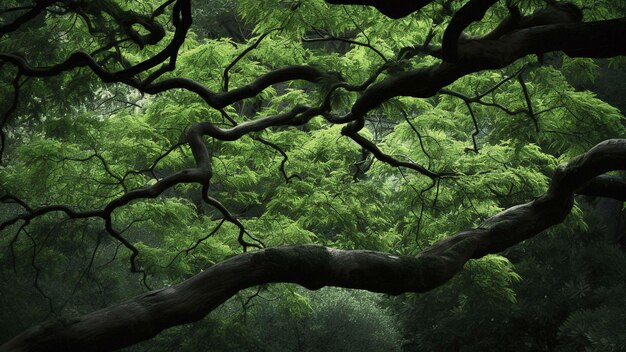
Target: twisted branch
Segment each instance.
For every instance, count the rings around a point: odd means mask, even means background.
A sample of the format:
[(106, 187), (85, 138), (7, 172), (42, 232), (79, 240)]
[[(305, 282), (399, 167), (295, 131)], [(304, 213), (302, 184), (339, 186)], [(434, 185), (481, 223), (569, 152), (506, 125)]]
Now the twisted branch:
[[(607, 178), (602, 174), (616, 170), (626, 170), (626, 139), (604, 141), (556, 170), (548, 191), (536, 200), (512, 207), (488, 219), (475, 229), (464, 231), (439, 242), (415, 256), (397, 256), (385, 253), (359, 250), (347, 251), (312, 245), (278, 247), (243, 253), (215, 265), (178, 285), (142, 294), (126, 302), (67, 321), (53, 321), (31, 328), (0, 347), (0, 351), (48, 351), (60, 348), (69, 352), (96, 348), (102, 351), (112, 351), (152, 337), (166, 328), (199, 320), (242, 289), (262, 284), (277, 282), (296, 283), (310, 289), (332, 286), (363, 289), (375, 292), (398, 294), (405, 292), (424, 292), (444, 284), (460, 271), (468, 260), (499, 252), (533, 236), (550, 227), (563, 221), (572, 209), (574, 196), (592, 190), (596, 192), (616, 180)], [(626, 199), (626, 183), (620, 182), (620, 199)]]

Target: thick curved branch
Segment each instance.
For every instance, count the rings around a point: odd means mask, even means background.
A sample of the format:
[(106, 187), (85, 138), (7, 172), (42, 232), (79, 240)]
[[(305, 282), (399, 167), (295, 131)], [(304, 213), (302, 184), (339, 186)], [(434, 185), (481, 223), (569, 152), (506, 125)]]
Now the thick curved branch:
[[(221, 128), (210, 122), (203, 122), (195, 124), (190, 131), (195, 135), (207, 135), (216, 139), (226, 141), (231, 141), (236, 140), (249, 133), (261, 131), (269, 127), (276, 126), (301, 125), (307, 122), (314, 117), (323, 113), (323, 109), (298, 105), (291, 110), (285, 113), (265, 117), (260, 119), (243, 122), (231, 128), (225, 129)], [(197, 163), (200, 159), (196, 158)], [(194, 157), (197, 155), (194, 152)]]
[(497, 40), (475, 40), (460, 42), (458, 50), (459, 60), (455, 63), (444, 62), (438, 65), (406, 72), (386, 79), (367, 88), (351, 108), (354, 119), (360, 117), (389, 99), (399, 96), (408, 96), (424, 98), (432, 96), (440, 89), (468, 74), (484, 70), (504, 68), (520, 58), (532, 54), (556, 51), (563, 51), (570, 56), (603, 57), (626, 55), (626, 17), (613, 20), (538, 26), (516, 31)]
[(212, 175), (210, 170), (199, 168), (195, 169), (186, 169), (165, 177), (148, 187), (132, 190), (117, 198), (110, 202), (105, 206), (103, 211), (105, 216), (109, 215), (116, 209), (138, 199), (148, 199), (157, 197), (166, 190), (176, 185), (184, 183), (198, 183), (203, 185), (209, 182)]
[(499, 252), (535, 235), (548, 228), (563, 221), (571, 210), (575, 193), (603, 174), (615, 170), (626, 170), (626, 139), (604, 141), (584, 154), (557, 169), (547, 192), (536, 200), (512, 207), (488, 219), (476, 229), (461, 232), (437, 243), (415, 257), (399, 256), (373, 251), (346, 251), (311, 245), (270, 248), (241, 254), (226, 260), (175, 286), (143, 294), (128, 301), (75, 319), (49, 322), (29, 329), (0, 347), (0, 352), (15, 351), (75, 351), (92, 350), (111, 351), (151, 338), (166, 328), (199, 320), (240, 290), (257, 285), (276, 282), (296, 283), (310, 289), (318, 289), (325, 286), (335, 286), (360, 289), (391, 294), (428, 291), (445, 283), (461, 270), (468, 260)]
[(575, 192), (578, 194), (583, 195), (615, 199), (621, 201), (626, 202), (626, 180), (622, 177), (607, 175), (602, 175), (594, 178), (585, 184)]
[(311, 66), (300, 66), (296, 65), (279, 68), (271, 71), (258, 77), (251, 83), (226, 92), (217, 93), (212, 91), (203, 85), (193, 80), (179, 77), (166, 79), (147, 85), (137, 85), (137, 88), (146, 93), (151, 94), (155, 94), (174, 89), (184, 89), (195, 93), (199, 96), (209, 105), (218, 110), (241, 100), (254, 97), (267, 88), (272, 85), (288, 81), (303, 80), (314, 83), (331, 76)]
[(442, 41), (443, 60), (453, 62), (457, 61), (457, 45), (460, 37), (464, 30), (473, 22), (480, 21), (484, 16), (488, 9), (495, 4), (499, 0), (471, 0), (455, 13), (445, 31)]
[[(508, 6), (510, 13), (498, 26), (486, 35), (478, 39), (487, 40), (495, 40), (519, 30), (538, 26), (581, 22), (583, 17), (582, 12), (577, 6), (571, 3), (558, 3), (553, 1), (549, 3), (547, 7), (537, 10), (533, 14), (523, 17), (518, 8), (509, 2)], [(497, 2), (497, 0), (471, 0), (462, 7), (454, 16), (445, 31), (442, 43), (443, 48), (442, 52), (444, 60), (454, 62), (458, 60), (458, 46), (459, 40), (473, 40), (471, 39), (463, 38), (463, 30), (473, 22), (481, 20), (484, 16), (487, 10)]]
[(395, 19), (404, 17), (418, 10), (431, 3), (433, 0), (413, 0), (409, 1), (403, 0), (326, 0), (327, 3), (331, 4), (354, 5), (363, 5), (372, 6), (385, 15)]
[[(356, 120), (385, 101), (396, 96), (430, 97), (440, 89), (466, 74), (483, 70), (501, 68), (526, 55), (561, 50), (572, 56), (585, 56), (600, 57), (620, 55), (626, 53), (626, 19), (607, 21), (536, 26), (515, 31), (496, 40), (478, 39), (458, 43), (458, 53), (459, 59), (457, 63), (446, 63), (393, 76), (366, 89), (354, 105), (349, 120)], [(88, 67), (105, 82), (122, 82), (149, 94), (155, 94), (171, 89), (182, 88), (196, 93), (212, 107), (220, 109), (237, 101), (254, 96), (272, 84), (298, 79), (317, 82), (323, 79), (338, 79), (332, 75), (308, 66), (291, 66), (274, 70), (262, 75), (250, 84), (225, 93), (215, 93), (195, 81), (183, 78), (173, 78), (153, 83), (154, 76), (142, 81), (133, 76), (147, 70), (170, 57), (172, 62), (159, 72), (173, 69), (173, 62), (191, 22), (188, 1), (179, 0), (174, 18), (179, 25), (172, 41), (166, 48), (153, 57), (139, 64), (118, 72), (108, 72), (94, 61), (92, 57), (85, 53), (75, 53), (64, 62), (48, 68), (33, 68), (21, 57), (8, 54), (0, 54), (0, 58), (16, 65), (24, 76), (46, 77), (53, 76), (78, 67)], [(556, 23), (566, 22), (568, 18), (555, 18)]]
[[(109, 33), (105, 28), (100, 28), (95, 23), (100, 21), (104, 14), (111, 17), (115, 22), (120, 27), (118, 31), (126, 36), (142, 49), (146, 44), (150, 45), (155, 44), (162, 40), (165, 35), (165, 30), (154, 18), (156, 17), (154, 13), (150, 16), (143, 15), (130, 10), (125, 10), (118, 4), (109, 0), (100, 0), (102, 1), (96, 2), (78, 4), (74, 2), (68, 2), (65, 6), (65, 13), (75, 13), (83, 19), (88, 28), (89, 32), (93, 35), (102, 34), (113, 37), (113, 33)], [(133, 26), (141, 26), (148, 34), (140, 34)]]

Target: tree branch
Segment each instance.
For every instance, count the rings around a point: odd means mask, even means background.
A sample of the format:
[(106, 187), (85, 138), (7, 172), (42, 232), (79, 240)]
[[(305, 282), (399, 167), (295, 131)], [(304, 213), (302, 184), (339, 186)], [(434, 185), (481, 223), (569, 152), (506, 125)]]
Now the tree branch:
[(5, 25), (0, 26), (0, 37), (8, 33), (12, 32), (16, 30), (24, 24), (29, 21), (33, 19), (39, 15), (43, 12), (50, 6), (56, 2), (55, 0), (43, 0), (39, 1), (25, 13), (21, 15), (12, 22)]
[(459, 58), (457, 63), (444, 62), (438, 65), (418, 69), (393, 76), (370, 86), (360, 95), (352, 108), (352, 114), (355, 119), (364, 115), (381, 104), (394, 97), (405, 96), (424, 98), (433, 96), (440, 89), (468, 74), (484, 70), (504, 68), (522, 57), (532, 54), (556, 51), (563, 51), (569, 56), (604, 57), (626, 55), (626, 18), (593, 22), (547, 25), (529, 28), (514, 32), (497, 40), (475, 40), (459, 42), (458, 54)]
[(424, 292), (444, 284), (460, 271), (468, 260), (480, 258), (491, 253), (497, 253), (535, 235), (548, 228), (563, 221), (571, 211), (575, 192), (597, 182), (607, 184), (604, 173), (615, 170), (626, 170), (626, 139), (603, 141), (584, 154), (573, 159), (567, 165), (557, 168), (547, 192), (536, 200), (512, 207), (488, 219), (475, 229), (461, 232), (437, 243), (414, 257), (362, 250), (347, 251), (312, 245), (271, 248), (240, 254), (215, 265), (175, 286), (143, 294), (123, 303), (94, 312), (75, 319), (51, 321), (29, 329), (0, 347), (0, 352), (15, 351), (77, 351), (90, 350), (111, 351), (151, 338), (166, 328), (199, 320), (240, 290), (262, 284), (278, 282), (296, 283), (313, 290), (326, 286), (355, 288), (391, 294), (407, 292)]
[(399, 18), (404, 17), (414, 12), (419, 10), (433, 1), (431, 0), (413, 0), (409, 1), (403, 0), (326, 0), (327, 3), (331, 4), (354, 5), (363, 5), (372, 6), (388, 17), (396, 19)]

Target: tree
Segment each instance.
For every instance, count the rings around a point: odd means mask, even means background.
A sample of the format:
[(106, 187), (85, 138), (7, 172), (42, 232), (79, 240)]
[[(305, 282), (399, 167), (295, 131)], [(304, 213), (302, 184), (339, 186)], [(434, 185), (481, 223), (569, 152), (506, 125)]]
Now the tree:
[[(2, 119), (2, 200), (6, 210), (1, 226), (3, 244), (9, 249), (2, 259), (16, 270), (27, 257), (34, 271), (34, 285), (41, 292), (37, 259), (43, 257), (54, 267), (55, 261), (70, 260), (70, 247), (82, 241), (75, 228), (45, 230), (51, 223), (63, 224), (58, 215), (82, 225), (82, 236), (100, 231), (83, 275), (88, 275), (99, 251), (118, 254), (112, 240), (122, 245), (132, 272), (140, 273), (146, 287), (161, 267), (177, 266), (175, 286), (161, 278), (157, 283), (164, 287), (76, 318), (50, 321), (27, 330), (0, 347), (2, 351), (117, 349), (152, 337), (166, 328), (199, 320), (242, 289), (270, 283), (295, 283), (313, 290), (329, 285), (392, 294), (429, 291), (451, 280), (469, 260), (482, 258), (500, 273), (507, 271), (496, 254), (563, 222), (575, 207), (574, 196), (587, 195), (626, 200), (626, 182), (612, 172), (626, 169), (626, 142), (620, 112), (587, 93), (573, 91), (561, 72), (593, 76), (594, 59), (626, 55), (626, 18), (610, 17), (625, 10), (619, 4), (603, 3), (584, 9), (574, 4), (536, 1), (417, 1), (339, 0), (295, 2), (240, 0), (239, 11), (245, 23), (209, 31), (209, 36), (228, 34), (230, 38), (195, 38), (191, 29), (194, 15), (190, 0), (147, 2), (144, 7), (121, 1), (40, 0), (27, 5), (9, 1), (2, 11), (0, 60), (6, 105)], [(67, 243), (45, 244), (56, 230)], [(254, 220), (275, 216), (276, 228)], [(192, 261), (218, 262), (198, 273), (199, 265)], [(211, 252), (197, 254), (197, 247), (210, 242)], [(572, 225), (585, 227), (580, 215), (573, 214)], [(207, 23), (214, 24), (214, 13), (205, 12)], [(558, 158), (570, 160), (556, 168)], [(244, 252), (233, 254), (235, 244)]]

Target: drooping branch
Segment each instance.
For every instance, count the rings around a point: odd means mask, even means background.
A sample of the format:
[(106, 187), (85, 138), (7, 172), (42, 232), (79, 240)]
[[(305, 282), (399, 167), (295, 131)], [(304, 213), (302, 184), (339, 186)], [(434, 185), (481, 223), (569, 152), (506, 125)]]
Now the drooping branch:
[(438, 173), (432, 171), (417, 163), (406, 161), (401, 161), (396, 159), (390, 155), (386, 154), (381, 150), (380, 150), (376, 144), (357, 133), (351, 133), (346, 135), (363, 148), (373, 154), (375, 158), (392, 166), (397, 167), (402, 167), (411, 169), (431, 178), (432, 179), (454, 175), (453, 173), (445, 172)]
[(453, 96), (462, 100), (467, 104), (471, 104), (475, 103), (486, 106), (495, 107), (510, 115), (515, 115), (529, 112), (525, 109), (519, 108), (521, 109), (512, 110), (495, 101), (488, 102), (483, 100), (487, 95), (491, 94), (501, 87), (506, 83), (522, 74), (526, 70), (528, 66), (525, 65), (513, 74), (504, 78), (485, 91), (474, 96), (469, 96), (465, 94), (445, 88), (442, 89), (437, 93), (446, 95)]
[(180, 148), (183, 143), (179, 142), (174, 144), (156, 158), (148, 168), (139, 170), (130, 170), (125, 173), (121, 178), (122, 183), (131, 175), (149, 174), (155, 179), (159, 179), (155, 171), (155, 169), (159, 162), (165, 158), (171, 153), (178, 148)]
[(466, 107), (467, 107), (471, 117), (474, 128), (474, 130), (471, 135), (473, 144), (473, 147), (471, 148), (466, 147), (465, 150), (467, 151), (471, 151), (479, 154), (479, 150), (476, 138), (480, 132), (480, 128), (479, 128), (477, 119), (471, 104), (470, 104), (466, 102)]
[(297, 174), (288, 175), (285, 169), (285, 166), (289, 158), (287, 154), (281, 147), (276, 144), (265, 139), (260, 137), (253, 137), (253, 139), (277, 151), (282, 157), (281, 164), (280, 162), (279, 169), (284, 178), (286, 183), (289, 183), (291, 179), (295, 178), (301, 180), (302, 180), (301, 176)]
[[(563, 221), (572, 209), (574, 196), (580, 190), (591, 189), (596, 182), (610, 188), (610, 183), (603, 174), (615, 170), (626, 170), (626, 139), (604, 141), (556, 170), (547, 192), (536, 200), (512, 207), (488, 219), (475, 229), (461, 232), (437, 243), (415, 257), (399, 256), (373, 251), (346, 251), (311, 245), (270, 248), (241, 254), (226, 260), (175, 286), (146, 293), (118, 305), (100, 310), (75, 319), (48, 322), (27, 330), (1, 347), (0, 352), (17, 351), (77, 351), (90, 350), (111, 351), (151, 338), (166, 328), (199, 320), (240, 290), (262, 284), (278, 282), (296, 283), (310, 289), (332, 286), (362, 289), (391, 294), (407, 292), (424, 292), (444, 284), (460, 271), (468, 260), (499, 252), (533, 236), (550, 227)], [(624, 188), (621, 181), (621, 197)]]
[(185, 249), (177, 253), (170, 261), (168, 265), (164, 266), (165, 268), (170, 267), (171, 267), (178, 257), (183, 254), (187, 255), (196, 248), (202, 243), (210, 237), (217, 233), (226, 220), (225, 218), (222, 218), (216, 227), (212, 230), (205, 236), (201, 238), (196, 240), (192, 245)]
[(440, 94), (452, 96), (456, 97), (462, 100), (467, 104), (476, 103), (485, 106), (498, 108), (500, 110), (509, 115), (515, 115), (528, 113), (528, 109), (520, 108), (513, 110), (499, 103), (494, 101), (490, 102), (485, 101), (476, 97), (471, 97), (459, 92), (450, 90), (445, 88), (439, 91)]

